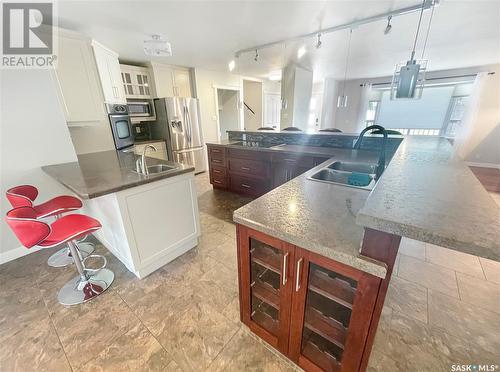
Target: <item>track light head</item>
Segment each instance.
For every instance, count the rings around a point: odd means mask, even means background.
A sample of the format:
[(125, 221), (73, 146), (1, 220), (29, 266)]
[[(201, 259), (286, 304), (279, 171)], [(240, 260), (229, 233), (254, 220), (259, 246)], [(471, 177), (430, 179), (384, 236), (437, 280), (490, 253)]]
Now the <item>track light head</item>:
[(258, 51), (256, 48), (255, 53), (254, 61), (257, 62), (259, 57)]
[(322, 34), (318, 33), (317, 38), (316, 49), (319, 49), (320, 48), (322, 44), (321, 39), (321, 35)]
[(388, 16), (387, 23), (387, 25), (384, 31), (385, 36), (386, 35), (389, 34), (392, 28), (391, 22), (392, 16)]

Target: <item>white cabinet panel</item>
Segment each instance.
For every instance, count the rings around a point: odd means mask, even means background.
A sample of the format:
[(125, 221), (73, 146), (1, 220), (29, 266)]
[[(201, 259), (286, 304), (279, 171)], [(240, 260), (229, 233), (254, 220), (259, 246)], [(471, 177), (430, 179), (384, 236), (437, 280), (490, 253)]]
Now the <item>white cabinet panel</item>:
[(155, 98), (156, 97), (160, 98), (177, 96), (182, 97), (192, 97), (191, 84), (189, 69), (153, 62), (151, 65), (153, 74), (156, 92)]
[(102, 103), (102, 94), (99, 94), (100, 88), (96, 66), (93, 58), (89, 40), (83, 38), (60, 30), (59, 33), (59, 42), (58, 63), (55, 73), (59, 90), (59, 97), (62, 105), (66, 120), (69, 126), (92, 125), (98, 125), (105, 115), (104, 107)]
[(105, 102), (110, 103), (115, 103), (126, 104), (125, 92), (121, 80), (121, 74), (118, 56), (119, 55), (114, 52), (93, 40), (92, 45), (103, 91)]
[(192, 97), (190, 79), (189, 70), (185, 69), (177, 69), (177, 68), (173, 70), (174, 92), (175, 95), (181, 97)]

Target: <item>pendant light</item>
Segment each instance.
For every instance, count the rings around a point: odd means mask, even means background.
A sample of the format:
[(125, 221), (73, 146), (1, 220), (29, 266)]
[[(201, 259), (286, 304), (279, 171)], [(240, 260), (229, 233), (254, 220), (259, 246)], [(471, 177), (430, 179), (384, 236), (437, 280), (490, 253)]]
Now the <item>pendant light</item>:
[(346, 59), (345, 66), (345, 71), (341, 95), (338, 96), (337, 107), (340, 108), (346, 108), (347, 106), (347, 102), (348, 98), (345, 92), (346, 79), (347, 77), (348, 65), (350, 50), (352, 34), (352, 29), (350, 29)]
[[(391, 85), (391, 90), (390, 99), (421, 99), (425, 81), (425, 74), (428, 60), (424, 59), (415, 60), (415, 51), (417, 43), (425, 5), (428, 0), (423, 0), (422, 4), (413, 47), (409, 61), (398, 63), (396, 66)], [(431, 15), (428, 31), (429, 31), (432, 19)], [(434, 9), (434, 3), (432, 6), (432, 12)], [(425, 43), (427, 43), (428, 32)]]

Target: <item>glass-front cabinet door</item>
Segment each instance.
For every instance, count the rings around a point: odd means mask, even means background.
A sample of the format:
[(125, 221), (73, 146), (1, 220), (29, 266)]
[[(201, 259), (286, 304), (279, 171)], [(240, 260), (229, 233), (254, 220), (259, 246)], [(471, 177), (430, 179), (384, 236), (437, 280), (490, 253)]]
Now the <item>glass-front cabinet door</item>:
[(243, 229), (239, 231), (240, 246), (239, 251), (241, 267), (240, 273), (241, 287), (241, 299), (242, 319), (252, 330), (269, 343), (286, 354), (288, 346), (289, 327), (291, 303), (290, 299), (293, 279), (293, 271), (291, 267), (293, 263), (293, 247), (276, 239), (248, 229)]
[(369, 322), (363, 319), (363, 315), (370, 312), (374, 309), (379, 279), (337, 262), (332, 261), (297, 247), (295, 251), (295, 278), (291, 321), (290, 356), (307, 370), (320, 369), (326, 371), (352, 371), (357, 370), (362, 357), (363, 347), (368, 332)]

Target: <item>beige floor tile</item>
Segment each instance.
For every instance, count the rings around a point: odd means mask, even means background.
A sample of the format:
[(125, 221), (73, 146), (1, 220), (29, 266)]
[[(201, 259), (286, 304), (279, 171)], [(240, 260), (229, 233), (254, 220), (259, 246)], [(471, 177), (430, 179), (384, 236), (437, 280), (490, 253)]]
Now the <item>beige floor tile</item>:
[(98, 371), (164, 371), (166, 366), (172, 361), (171, 357), (145, 327), (141, 325), (137, 325), (129, 331), (117, 338), (114, 342), (109, 345), (95, 358), (82, 367), (79, 371), (97, 372)]
[(476, 345), (480, 348), (487, 351), (498, 354), (500, 347), (500, 315), (495, 313), (439, 293), (434, 291), (429, 291), (429, 321), (430, 325), (440, 328), (451, 334), (456, 336), (463, 340)]
[(157, 338), (162, 345), (168, 352), (182, 369), (186, 371), (201, 371), (206, 369), (236, 332), (240, 326), (225, 318), (222, 314), (208, 305), (200, 304), (195, 304), (182, 313), (173, 316), (170, 321), (170, 326), (158, 335)]
[(402, 313), (407, 316), (426, 323), (428, 322), (427, 295), (427, 290), (426, 288), (396, 276), (391, 279), (385, 305), (391, 307), (394, 311)]
[(479, 258), (481, 264), (485, 275), (487, 280), (493, 282), (500, 284), (500, 262), (495, 261), (483, 258)]
[(388, 341), (389, 331), (390, 331), (392, 315), (393, 311), (391, 307), (387, 306), (384, 306), (381, 315), (377, 329), (373, 349), (376, 350), (380, 350), (382, 353)]
[(483, 271), (479, 261), (478, 257), (438, 246), (430, 244), (426, 244), (426, 256), (428, 261), (434, 264), (449, 268), (468, 275), (483, 279), (485, 279)]
[(401, 255), (398, 274), (399, 277), (423, 286), (427, 288), (433, 289), (454, 297), (459, 298), (457, 283), (455, 273), (454, 271), (444, 267), (430, 263), (421, 261), (412, 257)]
[(459, 291), (461, 300), (480, 307), (496, 312), (500, 314), (500, 284), (498, 284), (475, 278), (461, 273), (457, 273)]
[(391, 321), (391, 328), (389, 334), (388, 341), (383, 353), (389, 356), (407, 371), (447, 371), (452, 363), (465, 363), (470, 362), (470, 356), (467, 342), (440, 329), (434, 328), (426, 324), (394, 312)]
[(423, 261), (425, 260), (425, 243), (415, 240), (402, 237), (399, 249), (399, 253), (419, 259)]
[(45, 312), (45, 317), (32, 322), (29, 327), (24, 328), (13, 336), (4, 341), (0, 342), (0, 370), (5, 371), (72, 371), (48, 315)]
[(296, 370), (291, 365), (275, 356), (275, 355), (252, 337), (248, 335), (242, 327), (230, 341), (224, 349), (217, 357), (210, 366), (208, 370), (213, 372), (224, 371), (261, 371), (265, 372), (292, 371)]
[(406, 370), (400, 366), (396, 361), (392, 359), (388, 356), (380, 351), (374, 349), (371, 354), (367, 369), (368, 372), (398, 372)]

